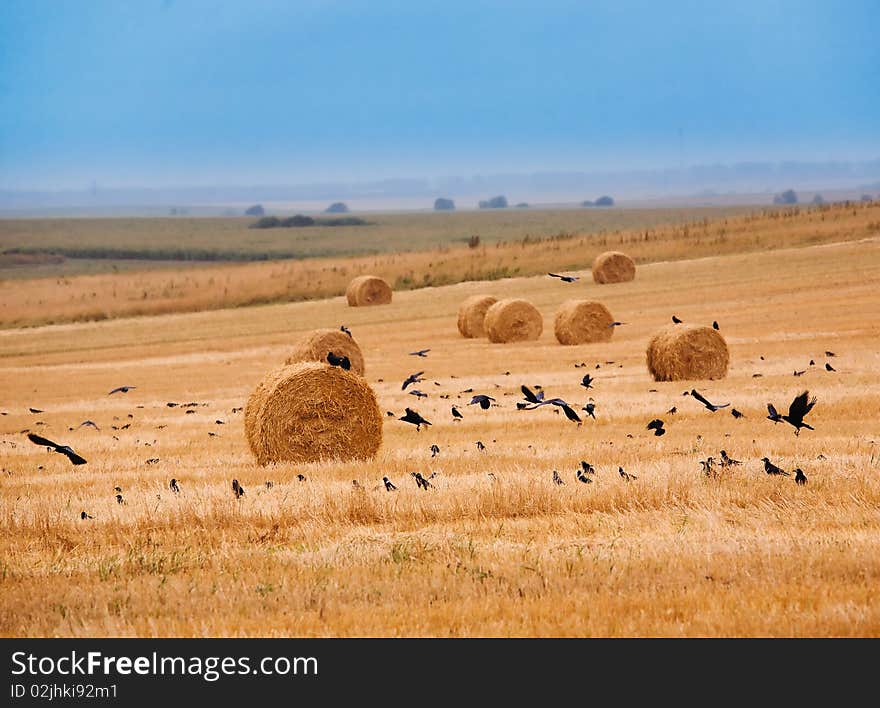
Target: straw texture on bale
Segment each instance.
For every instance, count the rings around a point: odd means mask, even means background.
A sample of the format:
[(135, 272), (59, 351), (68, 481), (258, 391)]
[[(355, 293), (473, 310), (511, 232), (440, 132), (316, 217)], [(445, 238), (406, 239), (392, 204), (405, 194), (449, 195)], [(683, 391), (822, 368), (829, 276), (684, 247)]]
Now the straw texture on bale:
[(635, 279), (636, 269), (633, 260), (625, 254), (617, 251), (609, 251), (601, 254), (594, 260), (592, 271), (594, 281), (599, 284), (626, 282)]
[(497, 298), (486, 295), (474, 295), (463, 301), (460, 307), (458, 317), (458, 328), (463, 337), (470, 338), (478, 338), (486, 335), (484, 324), (486, 313), (490, 307), (497, 302)]
[(502, 299), (495, 303), (487, 310), (484, 322), (484, 326), (489, 340), (494, 343), (503, 343), (538, 340), (543, 330), (543, 320), (540, 312), (528, 301), (521, 299)]
[(375, 395), (365, 379), (351, 371), (315, 362), (300, 362), (271, 373), (260, 383), (248, 403), (246, 414), (246, 430), (250, 447), (260, 465), (275, 462), (308, 463), (329, 460), (341, 461), (370, 459), (374, 457), (382, 442), (382, 418)]
[(606, 307), (602, 303), (583, 300), (568, 300), (563, 303), (556, 312), (554, 324), (554, 330), (556, 338), (561, 345), (573, 345), (610, 341), (614, 328), (610, 326), (614, 320)]
[(346, 295), (349, 307), (388, 304), (392, 301), (392, 289), (385, 280), (375, 276), (364, 275), (354, 278), (348, 285)]
[(330, 351), (337, 356), (347, 356), (351, 364), (351, 370), (364, 376), (365, 368), (363, 356), (360, 348), (354, 339), (346, 333), (337, 329), (320, 329), (312, 332), (303, 337), (294, 350), (284, 363), (288, 365), (304, 361), (318, 361), (327, 364), (327, 356)]
[(729, 364), (729, 352), (726, 342), (719, 332), (710, 327), (680, 324), (667, 326), (655, 334), (647, 346), (646, 359), (648, 368), (655, 381), (700, 380), (725, 378)]

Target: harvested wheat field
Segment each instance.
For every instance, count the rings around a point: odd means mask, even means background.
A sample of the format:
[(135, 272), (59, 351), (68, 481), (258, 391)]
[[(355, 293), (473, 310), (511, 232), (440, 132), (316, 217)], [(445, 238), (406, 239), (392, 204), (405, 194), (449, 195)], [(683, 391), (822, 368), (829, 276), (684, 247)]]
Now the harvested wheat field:
[[(880, 628), (880, 238), (849, 235), (851, 242), (765, 251), (639, 264), (638, 279), (609, 288), (593, 284), (587, 262), (573, 285), (539, 275), (397, 292), (385, 308), (349, 308), (345, 298), (0, 331), (0, 508), (2, 575), (0, 634), (19, 636), (878, 636)], [(319, 327), (335, 328), (347, 324), (359, 344), (383, 420), (382, 444), (373, 460), (258, 466), (245, 440), (243, 407), (260, 380), (284, 361), (295, 338)], [(500, 345), (460, 336), (455, 319), (463, 299), (490, 290), (497, 298), (528, 298), (547, 320), (567, 298), (600, 299), (621, 323), (610, 341), (561, 348), (548, 327), (537, 340)], [(718, 324), (730, 350), (729, 372), (721, 381), (654, 382), (644, 362), (647, 342), (675, 313), (688, 324)], [(790, 402), (805, 390), (818, 399), (798, 437), (792, 424), (767, 420), (769, 401), (785, 416)], [(522, 385), (568, 401), (584, 423), (571, 422), (554, 404), (518, 411)], [(28, 441), (25, 429), (69, 446), (89, 461), (81, 466)], [(420, 430), (399, 420), (408, 406), (433, 424)], [(722, 409), (712, 412), (684, 392), (693, 388)], [(475, 393), (494, 397), (494, 407), (467, 405)], [(589, 484), (576, 478), (582, 459), (593, 466)], [(765, 474), (763, 456), (792, 476)], [(419, 370), (424, 380), (402, 391), (400, 382)], [(665, 436), (645, 428), (654, 417), (664, 420)], [(721, 467), (720, 450), (743, 464)], [(414, 471), (430, 479), (427, 491), (416, 485)], [(805, 486), (794, 483), (796, 467), (807, 475)], [(233, 478), (247, 491), (238, 498), (231, 490)], [(592, 397), (595, 420), (581, 409)], [(591, 389), (580, 386), (585, 373), (594, 377)], [(715, 458), (708, 476), (700, 463)], [(398, 487), (386, 492), (383, 475)], [(464, 418), (453, 423), (453, 404)]]

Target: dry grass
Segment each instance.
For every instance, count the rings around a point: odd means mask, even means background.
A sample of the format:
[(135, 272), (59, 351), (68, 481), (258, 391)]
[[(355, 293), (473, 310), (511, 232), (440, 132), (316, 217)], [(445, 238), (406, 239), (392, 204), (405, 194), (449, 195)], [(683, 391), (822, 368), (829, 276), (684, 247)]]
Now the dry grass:
[[(0, 378), (4, 385), (0, 421), (0, 634), (16, 636), (335, 636), (341, 635), (876, 636), (880, 633), (880, 458), (877, 293), (880, 288), (880, 242), (875, 238), (852, 243), (642, 265), (636, 281), (611, 288), (539, 277), (402, 292), (387, 307), (347, 309), (344, 299), (0, 332)], [(414, 407), (434, 424), (427, 432), (386, 417), (383, 446), (374, 462), (257, 467), (247, 449), (239, 408), (263, 373), (287, 356), (292, 334), (348, 323), (362, 347), (381, 411)], [(459, 335), (455, 316), (464, 297), (488, 291), (500, 297), (528, 297), (548, 318), (572, 294), (601, 299), (622, 322), (611, 342), (562, 348), (548, 330), (538, 342), (499, 346)], [(731, 371), (725, 380), (697, 385), (713, 401), (730, 401), (747, 416), (736, 421), (724, 410), (711, 414), (681, 392), (689, 385), (652, 382), (643, 362), (646, 340), (674, 312), (688, 322), (719, 322), (731, 351)], [(515, 411), (521, 382), (580, 403), (593, 395), (598, 419), (578, 427), (550, 410)], [(765, 420), (767, 400), (783, 407), (804, 388), (819, 397), (810, 430), (795, 438), (790, 427)], [(75, 469), (65, 459), (29, 444), (18, 431), (27, 428), (74, 446), (90, 463)], [(702, 476), (698, 461), (723, 449), (745, 463), (713, 480)], [(799, 465), (810, 478), (806, 487), (765, 475), (758, 459), (765, 454), (788, 470)], [(405, 375), (423, 368), (429, 398), (418, 401), (399, 388)], [(590, 486), (576, 483), (573, 470), (582, 458), (596, 465), (598, 480)], [(494, 396), (501, 406), (484, 411), (467, 404), (466, 388)], [(437, 472), (436, 490), (418, 491), (408, 472)], [(644, 426), (655, 415), (664, 419), (669, 433), (657, 439)], [(816, 221), (787, 237), (826, 236)], [(204, 402), (190, 415), (166, 402)], [(248, 491), (236, 501), (228, 484), (235, 476)], [(401, 489), (390, 494), (378, 485), (386, 473)], [(597, 377), (592, 391), (578, 386), (585, 371)], [(765, 242), (787, 230), (781, 230), (741, 237)], [(628, 484), (615, 473), (619, 464), (639, 478)], [(138, 385), (128, 395), (105, 393), (120, 384)], [(88, 417), (102, 428), (67, 431)], [(460, 405), (465, 421), (453, 424), (449, 404)], [(116, 505), (113, 486), (121, 485), (127, 505)], [(414, 359), (407, 352), (429, 347), (428, 359)], [(166, 488), (171, 476), (181, 483), (179, 497)], [(554, 468), (567, 480), (561, 488), (550, 481)], [(859, 222), (839, 219), (833, 228), (852, 229)]]
[[(880, 232), (880, 202), (777, 211), (681, 225), (568, 236), (545, 237), (558, 231), (525, 221), (538, 234), (513, 241), (500, 241), (474, 249), (464, 246), (445, 246), (426, 251), (345, 258), (324, 258), (127, 273), (29, 280), (0, 281), (0, 327), (48, 324), (213, 309), (338, 296), (344, 294), (351, 278), (370, 272), (385, 279), (396, 292), (416, 288), (544, 273), (550, 270), (588, 270), (598, 253), (608, 250), (625, 250), (639, 264), (861, 239)], [(445, 215), (422, 215), (423, 229), (436, 228)], [(492, 221), (499, 234), (518, 233), (519, 221), (505, 230)], [(410, 231), (406, 249), (426, 240)], [(519, 212), (515, 219), (527, 218)], [(150, 234), (137, 232), (144, 239)]]

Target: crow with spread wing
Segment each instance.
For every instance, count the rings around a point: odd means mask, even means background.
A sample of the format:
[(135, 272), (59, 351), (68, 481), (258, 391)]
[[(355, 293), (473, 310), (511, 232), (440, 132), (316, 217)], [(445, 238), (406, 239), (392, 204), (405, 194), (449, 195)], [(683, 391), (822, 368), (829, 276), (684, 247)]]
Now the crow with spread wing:
[(73, 465), (80, 465), (88, 463), (69, 446), (65, 445), (61, 445), (33, 433), (28, 433), (27, 437), (33, 443), (37, 445), (41, 445), (51, 449), (56, 452), (65, 455)]

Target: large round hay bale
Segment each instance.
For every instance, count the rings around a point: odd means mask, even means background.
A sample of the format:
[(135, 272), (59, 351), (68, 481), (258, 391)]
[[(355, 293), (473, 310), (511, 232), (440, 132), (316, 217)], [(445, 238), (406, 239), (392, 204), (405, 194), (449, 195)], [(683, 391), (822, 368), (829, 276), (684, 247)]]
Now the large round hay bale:
[(729, 352), (726, 342), (720, 333), (711, 327), (680, 324), (665, 327), (654, 335), (648, 345), (646, 353), (647, 366), (654, 379), (659, 381), (721, 379), (726, 376), (729, 364)]
[(377, 276), (364, 275), (354, 278), (348, 285), (346, 295), (349, 307), (388, 304), (392, 301), (392, 291), (387, 282)]
[(364, 376), (365, 368), (363, 356), (360, 348), (353, 337), (338, 329), (318, 329), (304, 336), (284, 363), (288, 365), (304, 361), (318, 361), (327, 364), (327, 355), (331, 352), (337, 356), (347, 356), (351, 364), (351, 370)]
[(626, 282), (634, 280), (636, 271), (634, 261), (624, 253), (615, 251), (609, 251), (601, 254), (595, 258), (592, 268), (592, 273), (594, 281), (599, 284)]
[(269, 371), (258, 384), (247, 400), (244, 413), (244, 426), (246, 438), (253, 454), (257, 457), (257, 431), (260, 412), (270, 391), (283, 368)]
[(373, 458), (380, 447), (382, 436), (382, 418), (375, 395), (365, 379), (351, 371), (315, 362), (300, 362), (269, 374), (252, 395), (248, 407), (255, 406), (250, 427), (246, 426), (249, 444), (259, 464), (264, 465), (273, 462), (307, 463), (330, 460), (364, 460)]
[(541, 314), (534, 305), (524, 299), (502, 299), (495, 303), (487, 310), (484, 322), (484, 326), (489, 340), (494, 343), (504, 343), (537, 340), (541, 335), (543, 328), (543, 320)]
[(486, 313), (490, 307), (497, 302), (497, 298), (486, 295), (474, 295), (463, 301), (460, 307), (457, 322), (460, 333), (467, 338), (478, 338), (486, 335), (484, 324)]
[(572, 299), (564, 302), (555, 313), (554, 330), (556, 338), (561, 345), (573, 345), (609, 341), (614, 331), (614, 327), (609, 326), (614, 322), (612, 315), (604, 305), (598, 302)]

